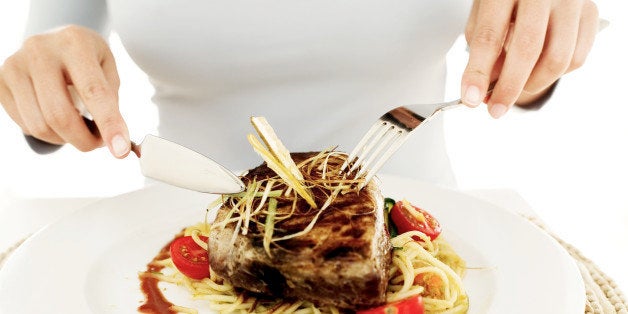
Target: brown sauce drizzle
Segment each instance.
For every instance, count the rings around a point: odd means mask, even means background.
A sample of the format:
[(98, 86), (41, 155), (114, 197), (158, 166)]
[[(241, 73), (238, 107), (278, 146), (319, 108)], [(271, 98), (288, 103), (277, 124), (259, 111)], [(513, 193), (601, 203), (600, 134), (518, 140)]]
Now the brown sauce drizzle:
[[(156, 272), (160, 272), (164, 267), (156, 264), (155, 262), (164, 260), (170, 257), (169, 248), (174, 239), (163, 247), (147, 266), (146, 271), (140, 274), (139, 277), (141, 284), (140, 286), (142, 291), (145, 296), (145, 301), (137, 310), (142, 313), (161, 314), (176, 314), (177, 312), (171, 309), (174, 304), (167, 300), (158, 286), (159, 280), (146, 275), (146, 273)], [(175, 239), (183, 235), (182, 234), (178, 234)]]

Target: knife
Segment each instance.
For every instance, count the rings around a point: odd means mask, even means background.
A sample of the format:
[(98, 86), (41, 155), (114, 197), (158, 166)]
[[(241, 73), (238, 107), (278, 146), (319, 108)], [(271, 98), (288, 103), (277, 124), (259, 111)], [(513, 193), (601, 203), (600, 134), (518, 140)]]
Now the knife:
[[(138, 156), (142, 175), (175, 186), (204, 193), (217, 194), (230, 194), (242, 192), (245, 188), (243, 182), (233, 173), (221, 165), (209, 158), (188, 148), (162, 138), (152, 135), (147, 135), (140, 145), (132, 142), (132, 151)], [(40, 154), (47, 154), (58, 150), (62, 145), (49, 143), (28, 135), (24, 135), (27, 142), (34, 151)], [(85, 118), (86, 124), (95, 126), (94, 122)]]
[[(217, 194), (230, 194), (242, 192), (245, 188), (243, 182), (234, 174), (223, 166), (211, 159), (195, 151), (174, 142), (150, 134), (145, 136), (140, 145), (131, 141), (131, 150), (139, 159), (141, 171), (144, 176), (175, 186), (204, 193)], [(90, 131), (98, 135), (99, 131), (91, 115), (81, 100), (73, 85), (69, 85), (68, 89), (76, 108), (82, 116)]]
[(228, 194), (239, 193), (245, 189), (243, 182), (234, 174), (223, 166), (211, 159), (193, 150), (160, 137), (148, 134), (140, 144), (131, 143), (131, 149), (139, 159), (141, 170), (143, 175), (175, 186), (204, 193), (219, 194)]
[[(228, 194), (239, 193), (245, 189), (243, 182), (233, 173), (213, 160), (201, 154), (183, 146), (153, 135), (147, 135), (141, 144), (131, 143), (132, 151), (138, 156), (142, 175), (175, 186), (204, 193), (217, 194)], [(28, 135), (24, 135), (27, 142), (32, 149), (39, 154), (47, 154), (58, 150), (62, 145), (49, 143)], [(84, 118), (87, 125), (95, 127), (95, 123), (91, 120)]]
[[(145, 136), (141, 144), (131, 143), (131, 150), (138, 157), (142, 174), (147, 177), (175, 186), (204, 193), (219, 194), (230, 194), (242, 192), (245, 188), (244, 183), (233, 173), (215, 161), (195, 151), (174, 142), (150, 134)], [(99, 136), (99, 130), (86, 108), (78, 96), (73, 86), (69, 85), (68, 89), (76, 108), (83, 117), (84, 121), (91, 133)], [(25, 135), (26, 140), (33, 150), (41, 154), (52, 153), (62, 146), (50, 143)]]

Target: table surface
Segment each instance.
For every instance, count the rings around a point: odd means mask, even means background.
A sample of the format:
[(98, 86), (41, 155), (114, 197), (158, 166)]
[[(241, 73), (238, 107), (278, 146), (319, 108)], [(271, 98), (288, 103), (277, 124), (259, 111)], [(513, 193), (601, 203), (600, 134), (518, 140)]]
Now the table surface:
[[(491, 119), (484, 109), (462, 109), (446, 113), (446, 143), (460, 189), (511, 210), (533, 211), (560, 237), (578, 248), (615, 279), (624, 292), (628, 291), (628, 218), (628, 156), (628, 106), (625, 95), (628, 69), (626, 45), (617, 45), (619, 38), (628, 38), (628, 21), (619, 13), (626, 12), (624, 1), (598, 1), (601, 15), (612, 24), (598, 36), (596, 44), (583, 68), (564, 77), (550, 102), (539, 111), (531, 112), (516, 110), (498, 120)], [(0, 140), (2, 144), (0, 161), (0, 251), (49, 223), (96, 200), (141, 188), (144, 184), (135, 159), (115, 160), (103, 149), (88, 153), (80, 153), (68, 146), (53, 154), (41, 156), (30, 152), (18, 130), (2, 110), (0, 114)], [(157, 112), (150, 102), (151, 89), (146, 79), (124, 52), (117, 38), (113, 35), (111, 42), (123, 81), (120, 93), (121, 104), (134, 104), (121, 108), (134, 135), (155, 132)], [(0, 39), (13, 39), (14, 43), (0, 45), (0, 59), (5, 59), (17, 46), (16, 26), (23, 22), (28, 5), (18, 4), (8, 11), (4, 2), (0, 6)], [(461, 38), (449, 54), (448, 98), (457, 98), (459, 77), (464, 65), (464, 44)]]

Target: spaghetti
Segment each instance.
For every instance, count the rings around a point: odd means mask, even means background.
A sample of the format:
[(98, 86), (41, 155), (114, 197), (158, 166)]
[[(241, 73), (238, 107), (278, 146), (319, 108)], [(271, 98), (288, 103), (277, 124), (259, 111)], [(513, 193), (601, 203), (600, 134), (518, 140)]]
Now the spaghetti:
[[(468, 299), (463, 287), (461, 278), (465, 271), (465, 263), (453, 250), (447, 242), (439, 238), (433, 241), (417, 230), (396, 236), (392, 240), (394, 248), (387, 297), (389, 303), (422, 294), (426, 313), (466, 313), (468, 306)], [(220, 313), (286, 313), (302, 314), (313, 313), (329, 314), (342, 313), (339, 309), (331, 307), (318, 308), (310, 302), (298, 300), (264, 299), (250, 295), (245, 292), (230, 285), (228, 281), (211, 273), (209, 278), (198, 280), (190, 279), (177, 270), (169, 256), (162, 254), (150, 263), (164, 268), (160, 271), (144, 272), (139, 275), (187, 288), (193, 299), (206, 301), (208, 308)], [(185, 229), (181, 236), (192, 236), (201, 247), (208, 247), (198, 236), (209, 234), (210, 223), (204, 222)], [(170, 310), (181, 313), (198, 313), (195, 309), (173, 305)], [(422, 241), (415, 241), (412, 237), (419, 237)]]

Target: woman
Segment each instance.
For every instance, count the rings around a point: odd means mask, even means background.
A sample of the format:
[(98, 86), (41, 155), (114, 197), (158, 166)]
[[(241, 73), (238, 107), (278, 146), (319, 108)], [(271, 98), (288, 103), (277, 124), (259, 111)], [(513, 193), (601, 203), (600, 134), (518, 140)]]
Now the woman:
[[(101, 0), (32, 0), (26, 40), (22, 48), (6, 60), (0, 71), (0, 103), (25, 134), (56, 144), (70, 143), (83, 152), (106, 145), (115, 157), (124, 158), (129, 152), (129, 133), (116, 103), (119, 81), (113, 57), (103, 37), (110, 27), (117, 32), (131, 57), (149, 76), (156, 90), (153, 100), (160, 110), (159, 134), (206, 154), (233, 169), (246, 169), (260, 162), (246, 142), (245, 134), (250, 132), (248, 115), (266, 116), (291, 151), (319, 150), (334, 145), (345, 151), (349, 151), (375, 119), (390, 108), (404, 104), (440, 102), (444, 96), (445, 55), (458, 35), (464, 30), (469, 46), (469, 61), (461, 82), (461, 94), (466, 104), (473, 107), (485, 101), (492, 116), (499, 118), (514, 104), (528, 105), (543, 97), (560, 76), (580, 66), (592, 45), (597, 29), (597, 9), (590, 0), (498, 0), (396, 1), (374, 0), (332, 1), (282, 0), (270, 2), (193, 0), (184, 2)], [(436, 120), (404, 145), (383, 171), (413, 177), (440, 184), (453, 185), (453, 180), (443, 141), (442, 121)], [(73, 85), (99, 128), (101, 136), (92, 134), (72, 104), (67, 85)], [(489, 82), (498, 81), (490, 97), (485, 98)]]

